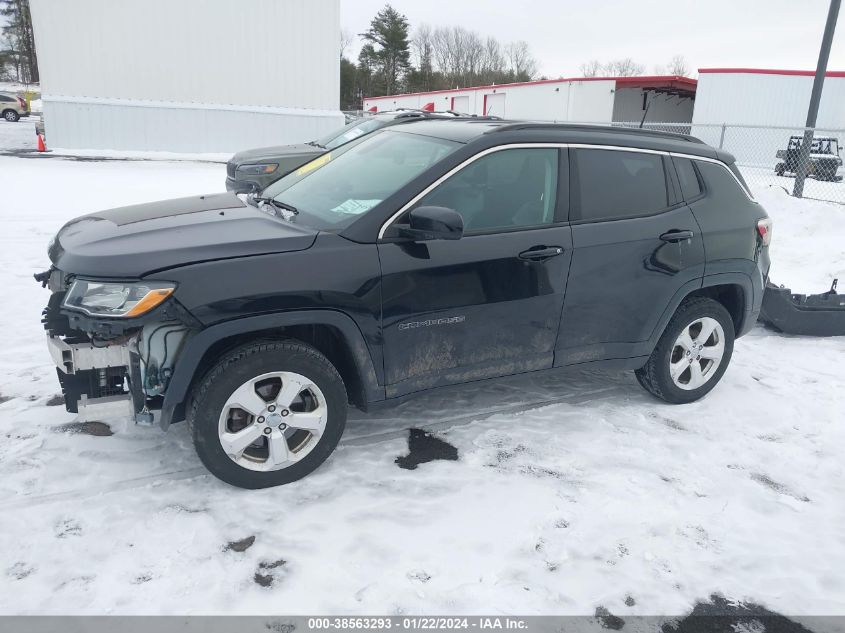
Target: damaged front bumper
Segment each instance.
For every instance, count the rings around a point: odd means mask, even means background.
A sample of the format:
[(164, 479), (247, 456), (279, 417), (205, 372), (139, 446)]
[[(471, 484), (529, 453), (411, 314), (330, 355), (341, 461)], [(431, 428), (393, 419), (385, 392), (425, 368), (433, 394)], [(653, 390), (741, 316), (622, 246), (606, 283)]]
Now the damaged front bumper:
[(53, 270), (40, 280), (54, 292), (41, 318), (47, 334), (47, 346), (56, 368), (67, 411), (77, 414), (78, 421), (92, 421), (114, 416), (135, 418), (136, 423), (148, 425), (155, 423), (155, 413), (159, 409), (183, 341), (194, 326), (190, 316), (177, 302), (171, 301), (142, 318), (126, 319), (98, 318), (63, 308), (63, 301), (68, 284), (61, 271)]
[(49, 351), (55, 363), (67, 410), (76, 414), (79, 421), (91, 421), (113, 416), (134, 417), (142, 412), (144, 407), (144, 396), (140, 387), (140, 370), (138, 356), (131, 353), (128, 345), (112, 345), (98, 347), (89, 342), (69, 343), (57, 336), (48, 335), (47, 340)]

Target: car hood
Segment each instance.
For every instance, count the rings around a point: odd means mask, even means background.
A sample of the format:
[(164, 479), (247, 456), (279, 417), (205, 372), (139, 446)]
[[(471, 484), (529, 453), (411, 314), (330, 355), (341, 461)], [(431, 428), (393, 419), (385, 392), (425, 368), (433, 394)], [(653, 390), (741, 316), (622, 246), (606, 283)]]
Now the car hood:
[(238, 165), (248, 163), (273, 162), (279, 162), (288, 159), (301, 159), (302, 163), (313, 157), (319, 156), (326, 151), (322, 148), (306, 144), (296, 144), (292, 145), (285, 145), (252, 149), (239, 152), (235, 154), (229, 162)]
[(243, 202), (234, 194), (215, 194), (177, 199), (113, 209), (85, 215), (70, 221), (61, 229), (50, 244), (49, 255), (55, 267), (67, 273), (94, 277), (135, 278), (156, 271), (205, 261), (302, 250), (312, 246), (318, 232), (269, 215)]

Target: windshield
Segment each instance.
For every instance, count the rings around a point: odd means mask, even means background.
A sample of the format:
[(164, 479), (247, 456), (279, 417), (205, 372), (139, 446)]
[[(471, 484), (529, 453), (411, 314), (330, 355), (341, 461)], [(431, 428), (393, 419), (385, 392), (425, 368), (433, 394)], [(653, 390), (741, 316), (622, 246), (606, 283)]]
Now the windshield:
[(359, 137), (381, 128), (385, 126), (388, 121), (384, 119), (371, 117), (372, 118), (363, 118), (348, 124), (339, 130), (333, 132), (325, 137), (317, 140), (316, 144), (327, 149), (333, 149), (345, 144)]
[(438, 138), (385, 130), (368, 136), (337, 150), (324, 154), (277, 181), (264, 190), (263, 195), (298, 209), (299, 213), (293, 221), (318, 229), (342, 229), (457, 148), (461, 143)]

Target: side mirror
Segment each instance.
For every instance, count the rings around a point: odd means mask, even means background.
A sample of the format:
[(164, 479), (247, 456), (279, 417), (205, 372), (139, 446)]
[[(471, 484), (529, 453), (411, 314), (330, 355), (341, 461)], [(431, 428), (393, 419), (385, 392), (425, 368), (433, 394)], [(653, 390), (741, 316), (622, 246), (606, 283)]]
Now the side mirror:
[(412, 210), (409, 215), (409, 224), (398, 227), (401, 236), (410, 238), (416, 241), (447, 240), (459, 240), (463, 235), (463, 220), (461, 215), (456, 211), (450, 208), (434, 206), (423, 206)]

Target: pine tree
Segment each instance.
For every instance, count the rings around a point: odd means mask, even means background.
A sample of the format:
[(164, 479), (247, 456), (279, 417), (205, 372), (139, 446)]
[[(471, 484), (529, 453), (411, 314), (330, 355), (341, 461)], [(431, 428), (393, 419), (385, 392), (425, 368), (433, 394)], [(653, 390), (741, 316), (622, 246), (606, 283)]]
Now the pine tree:
[(17, 80), (27, 83), (39, 83), (39, 74), (35, 44), (29, 5), (29, 0), (0, 0), (0, 15), (6, 18), (6, 24), (2, 30), (5, 39), (8, 43), (8, 49), (4, 52), (6, 57), (12, 60), (15, 67)]
[(409, 27), (407, 18), (388, 4), (373, 18), (369, 29), (360, 36), (367, 42), (362, 49), (359, 61), (373, 69), (376, 81), (373, 87), (383, 94), (394, 94), (410, 65)]

